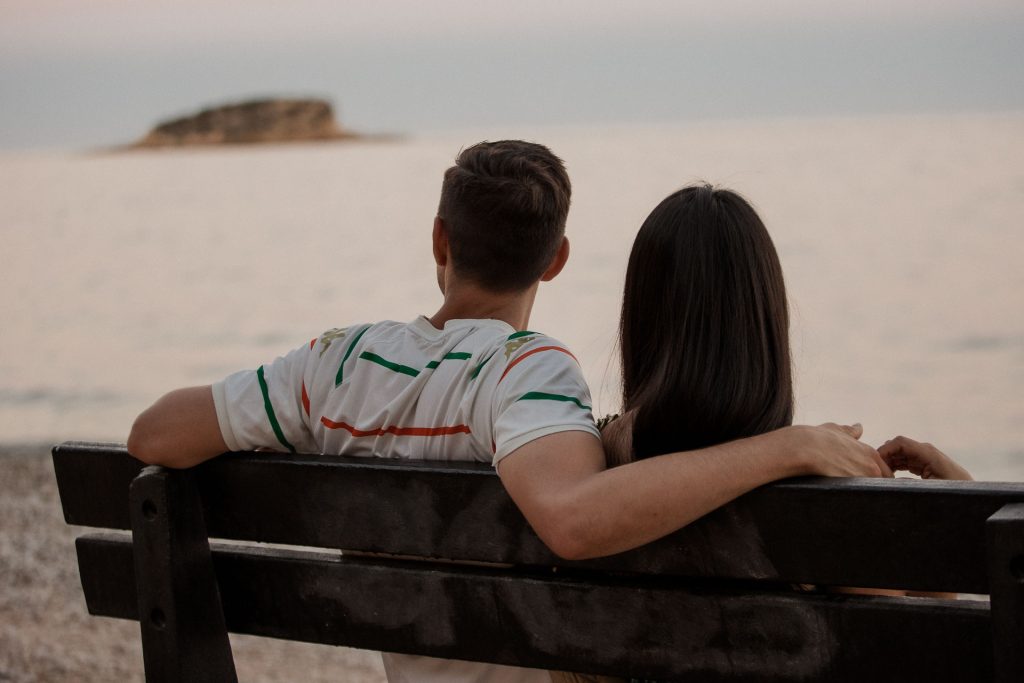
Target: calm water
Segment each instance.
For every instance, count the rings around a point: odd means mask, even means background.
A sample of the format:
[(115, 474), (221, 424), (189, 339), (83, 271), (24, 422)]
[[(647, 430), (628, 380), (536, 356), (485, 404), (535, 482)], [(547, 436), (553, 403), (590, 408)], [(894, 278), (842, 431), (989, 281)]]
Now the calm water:
[(737, 189), (755, 202), (776, 240), (787, 275), (793, 309), (799, 421), (860, 420), (874, 445), (899, 432), (934, 442), (961, 459), (979, 478), (1024, 480), (1024, 115), (802, 120), (640, 127), (470, 131), (385, 144), (302, 146), (113, 155), (31, 154), (0, 156), (0, 317), (0, 441), (124, 439), (135, 414), (168, 388), (213, 381), (238, 367), (252, 367), (332, 326), (384, 318), (409, 319), (438, 307), (428, 238), (443, 171), (462, 145), (486, 138), (528, 137), (547, 143), (567, 161), (575, 188), (568, 232), (574, 249), (567, 272), (541, 290), (531, 326), (560, 338), (574, 348), (594, 389), (597, 414), (616, 410), (617, 370), (614, 359), (615, 324), (628, 245), (647, 212), (668, 192), (701, 177)]

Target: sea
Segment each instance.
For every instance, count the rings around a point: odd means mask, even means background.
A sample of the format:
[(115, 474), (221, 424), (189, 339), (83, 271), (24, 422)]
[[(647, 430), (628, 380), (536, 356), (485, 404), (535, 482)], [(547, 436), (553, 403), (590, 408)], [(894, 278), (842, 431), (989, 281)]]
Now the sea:
[(85, 150), (0, 153), (0, 444), (51, 444), (66, 440), (125, 441), (134, 416), (172, 387), (210, 383), (239, 368), (255, 368), (331, 327), (385, 319), (409, 320), (439, 307), (429, 238), (443, 173), (461, 148), (480, 140), (514, 137), (544, 142), (566, 161), (574, 185), (568, 228), (572, 256), (564, 273), (540, 289), (530, 326), (558, 338), (574, 350), (590, 383), (598, 416), (619, 410), (616, 330), (625, 266), (632, 239), (648, 212), (669, 192), (702, 179), (738, 191), (757, 207), (779, 250), (790, 296), (799, 423), (861, 422), (865, 441), (876, 446), (898, 433), (933, 443), (963, 463), (979, 480), (1024, 481), (1024, 112), (691, 122), (655, 125), (485, 129), (441, 132), (375, 141), (156, 151)]

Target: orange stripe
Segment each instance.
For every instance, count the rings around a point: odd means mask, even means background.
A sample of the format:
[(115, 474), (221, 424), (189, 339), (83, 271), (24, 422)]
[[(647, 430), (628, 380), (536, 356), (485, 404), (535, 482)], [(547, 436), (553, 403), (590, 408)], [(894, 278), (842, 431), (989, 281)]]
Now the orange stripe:
[(310, 416), (310, 402), (304, 381), (304, 379), (301, 386), (301, 396), (302, 404), (307, 415)]
[(506, 368), (498, 382), (500, 383), (512, 368), (520, 362), (531, 355), (537, 353), (550, 350), (558, 351), (568, 355), (578, 362), (578, 361), (574, 355), (566, 349), (558, 346), (543, 346), (527, 352), (513, 360)]
[(358, 429), (344, 422), (336, 422), (322, 415), (320, 420), (323, 425), (330, 429), (343, 429), (350, 432), (354, 437), (381, 436), (388, 434), (399, 436), (437, 436), (450, 435), (462, 433), (469, 434), (470, 430), (469, 425), (460, 425), (437, 427), (403, 427), (389, 426), (366, 430)]

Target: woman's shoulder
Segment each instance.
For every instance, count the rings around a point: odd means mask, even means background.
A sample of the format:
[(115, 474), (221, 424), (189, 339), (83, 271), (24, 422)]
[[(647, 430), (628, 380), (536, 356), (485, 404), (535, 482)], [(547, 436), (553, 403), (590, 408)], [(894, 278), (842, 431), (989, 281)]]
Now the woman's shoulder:
[(633, 418), (634, 414), (631, 410), (624, 413), (606, 416), (597, 421), (597, 425), (600, 430), (608, 467), (624, 464), (633, 460), (632, 435)]

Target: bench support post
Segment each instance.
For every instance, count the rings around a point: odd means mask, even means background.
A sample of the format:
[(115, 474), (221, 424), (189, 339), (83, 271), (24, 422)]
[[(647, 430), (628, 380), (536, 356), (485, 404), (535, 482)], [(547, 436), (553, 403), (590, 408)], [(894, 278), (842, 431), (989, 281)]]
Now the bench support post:
[(986, 521), (986, 534), (990, 588), (995, 672), (995, 680), (999, 683), (1008, 683), (1024, 681), (1024, 504), (1007, 504)]
[(144, 469), (131, 484), (130, 499), (135, 573), (138, 597), (138, 608), (147, 683), (233, 682), (237, 679), (207, 537), (201, 502), (191, 473), (150, 466)]

